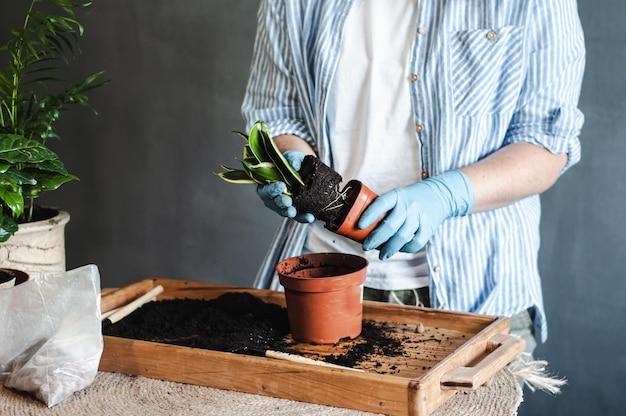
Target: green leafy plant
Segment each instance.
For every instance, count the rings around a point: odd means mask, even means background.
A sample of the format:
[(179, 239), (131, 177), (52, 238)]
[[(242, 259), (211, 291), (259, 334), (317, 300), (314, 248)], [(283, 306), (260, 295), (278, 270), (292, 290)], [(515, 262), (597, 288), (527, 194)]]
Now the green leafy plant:
[(68, 0), (31, 0), (21, 27), (14, 28), (8, 41), (0, 47), (0, 62), (7, 62), (0, 71), (0, 242), (8, 240), (18, 230), (18, 223), (31, 221), (35, 205), (34, 200), (46, 192), (56, 189), (66, 182), (79, 179), (68, 172), (56, 153), (47, 147), (49, 139), (60, 139), (54, 125), (70, 105), (79, 105), (95, 111), (90, 105), (86, 93), (109, 82), (99, 80), (103, 72), (97, 72), (76, 83), (59, 78), (58, 73), (68, 67), (69, 61), (79, 52), (78, 41), (85, 31), (76, 14), (90, 7), (92, 2), (75, 2)]
[(257, 184), (262, 185), (282, 180), (286, 185), (286, 189), (283, 193), (292, 197), (293, 206), (300, 212), (311, 213), (316, 219), (324, 222), (326, 227), (332, 231), (336, 231), (346, 218), (360, 191), (364, 187), (359, 181), (351, 180), (342, 190), (341, 186), (342, 178), (339, 174), (316, 157), (311, 155), (305, 156), (299, 171), (294, 170), (273, 141), (266, 126), (263, 121), (257, 121), (252, 127), (248, 135), (237, 131), (234, 132), (245, 140), (242, 159), (237, 159), (241, 164), (243, 169), (235, 169), (224, 165), (220, 165), (223, 171), (215, 174), (226, 181), (232, 183)]
[(270, 135), (267, 127), (263, 121), (257, 121), (252, 127), (248, 135), (238, 131), (234, 132), (245, 140), (242, 159), (236, 159), (242, 163), (242, 169), (236, 169), (221, 165), (220, 166), (224, 171), (216, 174), (222, 179), (232, 183), (265, 184), (282, 180), (287, 186), (286, 194), (291, 195), (295, 186), (305, 186), (299, 174), (293, 169), (277, 147)]

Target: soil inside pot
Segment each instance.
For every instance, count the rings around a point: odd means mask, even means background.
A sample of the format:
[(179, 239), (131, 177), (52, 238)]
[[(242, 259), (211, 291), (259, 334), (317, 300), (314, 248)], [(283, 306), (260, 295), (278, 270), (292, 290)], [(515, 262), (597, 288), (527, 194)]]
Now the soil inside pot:
[(319, 254), (302, 255), (295, 257), (295, 261), (287, 261), (281, 262), (277, 268), (278, 272), (288, 276), (299, 277), (318, 278), (339, 276), (355, 272), (364, 268), (368, 263), (358, 256), (347, 255), (343, 255), (339, 253), (328, 253), (324, 254), (318, 253)]
[(28, 210), (29, 208), (27, 207), (22, 215), (17, 219), (17, 223), (20, 224), (29, 222), (33, 222), (45, 220), (50, 219), (56, 216), (59, 212), (58, 210), (41, 206), (35, 205), (33, 209), (33, 213), (31, 221), (27, 221)]
[[(280, 306), (265, 302), (248, 293), (231, 292), (212, 300), (182, 299), (164, 300), (148, 303), (118, 322), (103, 329), (105, 335), (213, 350), (263, 356), (267, 350), (291, 352), (297, 343), (289, 338), (289, 326), (286, 309)], [(404, 351), (402, 342), (390, 336), (383, 323), (364, 320), (362, 332), (358, 341), (344, 353), (324, 357), (325, 361), (351, 367), (376, 355), (395, 356), (402, 355)]]
[(342, 178), (338, 173), (314, 156), (308, 155), (304, 158), (299, 172), (305, 185), (293, 190), (293, 204), (299, 211), (312, 213), (316, 219), (323, 221), (329, 229), (336, 230), (346, 217), (351, 205), (350, 198), (354, 200), (349, 188), (340, 189)]

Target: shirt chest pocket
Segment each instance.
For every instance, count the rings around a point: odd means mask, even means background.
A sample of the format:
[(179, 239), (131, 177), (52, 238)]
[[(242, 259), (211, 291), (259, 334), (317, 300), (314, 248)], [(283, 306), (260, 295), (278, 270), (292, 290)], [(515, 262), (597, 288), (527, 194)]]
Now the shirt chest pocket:
[(450, 73), (452, 85), (455, 110), (458, 115), (477, 117), (492, 114), (512, 113), (515, 108), (523, 80), (523, 27), (506, 26), (501, 28), (468, 30), (453, 32), (450, 41)]

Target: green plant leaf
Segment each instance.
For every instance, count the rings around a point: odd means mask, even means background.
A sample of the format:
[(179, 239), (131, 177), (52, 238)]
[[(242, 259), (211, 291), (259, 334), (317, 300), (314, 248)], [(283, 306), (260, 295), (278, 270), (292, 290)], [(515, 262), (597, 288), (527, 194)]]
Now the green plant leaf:
[(285, 181), (287, 188), (284, 194), (291, 195), (292, 188), (299, 184), (304, 185), (300, 176), (289, 164), (273, 141), (266, 126), (263, 121), (259, 120), (252, 127), (248, 135), (237, 131), (232, 131), (248, 142), (244, 145), (243, 154), (243, 159), (239, 160), (244, 167), (243, 171), (230, 168), (220, 165), (225, 171), (216, 175), (229, 182), (238, 183), (254, 183), (265, 184), (278, 181)]
[(20, 187), (18, 192), (7, 186), (0, 186), (0, 200), (2, 200), (3, 204), (10, 209), (14, 217), (18, 217), (23, 213), (24, 207), (24, 198), (20, 192), (21, 188)]
[(23, 170), (19, 170), (13, 167), (8, 170), (0, 175), (0, 185), (11, 186), (14, 190), (19, 188), (22, 185), (33, 185), (37, 183), (36, 179), (34, 177)]
[(244, 159), (248, 159), (253, 158), (257, 160), (257, 162), (260, 162), (256, 158), (249, 145), (247, 143), (244, 147), (243, 156)]
[(265, 144), (263, 142), (263, 137), (261, 131), (262, 125), (263, 127), (263, 122), (257, 121), (252, 127), (248, 136), (249, 145), (250, 149), (256, 158), (261, 162), (272, 162), (272, 158), (267, 153)]
[(263, 162), (256, 164), (252, 164), (245, 160), (242, 160), (245, 170), (252, 179), (261, 184), (265, 184), (282, 180), (282, 176), (273, 163), (269, 162)]
[(237, 169), (231, 168), (225, 165), (221, 164), (219, 165), (223, 170), (228, 171), (234, 171), (239, 169)]
[[(53, 172), (62, 175), (68, 175), (67, 171), (61, 160), (57, 157), (40, 162), (37, 166), (37, 169), (41, 171)], [(72, 174), (68, 176), (73, 176)]]
[(47, 148), (37, 141), (28, 139), (18, 135), (8, 134), (0, 134), (0, 159), (12, 163), (41, 163), (45, 161), (53, 161), (58, 160), (58, 156), (54, 152)]
[(248, 135), (239, 131), (233, 130), (233, 134), (234, 133), (241, 137), (247, 142), (249, 141)]
[(79, 179), (75, 175), (52, 173), (39, 170), (31, 170), (27, 172), (30, 173), (35, 180), (35, 184), (25, 184), (23, 187), (23, 196), (31, 198), (37, 198), (44, 192), (58, 189), (61, 185), (70, 181)]
[(257, 122), (259, 131), (260, 140), (265, 150), (265, 152), (281, 174), (283, 179), (287, 185), (291, 190), (297, 184), (304, 187), (304, 183), (297, 171), (294, 170), (282, 154), (271, 137), (266, 125), (262, 122)]
[(242, 170), (229, 170), (224, 172), (216, 173), (215, 174), (224, 180), (231, 183), (243, 183), (250, 184), (257, 183), (249, 177), (247, 173)]
[(3, 215), (0, 218), (0, 242), (4, 242), (8, 240), (18, 229), (18, 225), (14, 219), (11, 216)]

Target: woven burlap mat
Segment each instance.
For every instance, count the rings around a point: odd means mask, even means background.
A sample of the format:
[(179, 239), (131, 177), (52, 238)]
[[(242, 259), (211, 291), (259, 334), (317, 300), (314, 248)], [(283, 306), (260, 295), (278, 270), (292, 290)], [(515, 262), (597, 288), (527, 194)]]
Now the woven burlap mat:
[[(249, 416), (282, 416), (303, 415), (326, 416), (351, 416), (374, 415), (370, 413), (274, 398), (211, 388), (106, 372), (99, 372), (91, 385), (63, 402), (51, 408), (27, 395), (2, 387), (0, 391), (0, 415), (22, 416), (45, 415), (99, 416), (130, 415), (154, 416), (158, 415)], [(494, 376), (490, 384), (470, 393), (458, 393), (442, 405), (432, 416), (504, 416), (515, 415), (522, 399), (522, 391), (515, 378), (508, 370), (504, 369)]]

